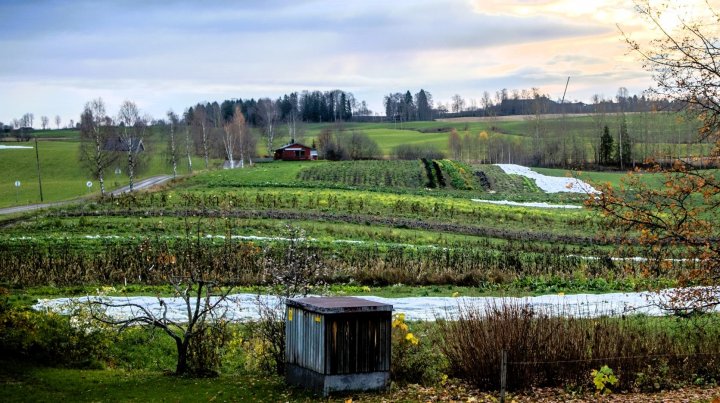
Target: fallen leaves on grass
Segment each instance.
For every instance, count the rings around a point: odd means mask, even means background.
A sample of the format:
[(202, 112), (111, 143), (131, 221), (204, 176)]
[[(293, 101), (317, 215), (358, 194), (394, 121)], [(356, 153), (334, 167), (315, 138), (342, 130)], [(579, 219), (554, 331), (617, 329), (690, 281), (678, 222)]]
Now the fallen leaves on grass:
[[(576, 394), (555, 388), (540, 388), (520, 393), (506, 393), (506, 402), (521, 403), (532, 402), (547, 403), (562, 402), (587, 403), (599, 401), (621, 403), (668, 402), (701, 402), (720, 403), (720, 387), (692, 387), (656, 393), (622, 393), (600, 396), (592, 393)], [(499, 402), (499, 393), (480, 391), (460, 382), (448, 382), (445, 386), (427, 387), (417, 385), (393, 386), (387, 393), (354, 395), (350, 398), (346, 397), (338, 401), (367, 402), (459, 402), (495, 403)]]

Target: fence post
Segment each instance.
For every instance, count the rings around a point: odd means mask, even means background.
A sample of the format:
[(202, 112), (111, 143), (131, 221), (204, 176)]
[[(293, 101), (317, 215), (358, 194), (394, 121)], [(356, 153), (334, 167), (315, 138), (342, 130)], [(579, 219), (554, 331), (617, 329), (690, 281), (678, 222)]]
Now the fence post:
[(501, 369), (500, 378), (500, 403), (505, 403), (505, 394), (507, 378), (507, 351), (502, 349), (501, 354), (501, 366), (500, 371)]

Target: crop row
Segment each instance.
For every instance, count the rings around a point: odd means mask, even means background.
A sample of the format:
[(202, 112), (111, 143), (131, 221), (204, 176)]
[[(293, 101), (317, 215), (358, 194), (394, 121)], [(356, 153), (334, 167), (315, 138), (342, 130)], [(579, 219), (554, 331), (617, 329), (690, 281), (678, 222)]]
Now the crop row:
[(140, 210), (122, 210), (87, 212), (63, 212), (62, 217), (78, 217), (82, 216), (103, 217), (136, 217), (140, 220), (144, 217), (177, 217), (181, 218), (194, 217), (220, 218), (261, 219), (292, 221), (302, 220), (307, 221), (323, 221), (367, 225), (379, 225), (396, 228), (429, 231), (440, 233), (458, 234), (521, 241), (557, 242), (575, 245), (598, 245), (616, 242), (616, 239), (605, 239), (590, 235), (585, 235), (580, 233), (558, 232), (548, 232), (542, 229), (533, 230), (527, 227), (523, 228), (519, 227), (512, 228), (507, 225), (499, 225), (491, 226), (468, 224), (443, 220), (422, 220), (409, 217), (389, 217), (370, 211), (366, 214), (356, 213), (339, 213), (323, 211), (274, 210), (270, 209), (258, 210), (216, 210), (212, 209), (192, 210), (174, 210), (150, 209)]
[[(183, 272), (192, 267), (204, 267), (207, 275), (220, 281), (251, 285), (265, 284), (268, 267), (284, 261), (288, 245), (282, 242), (257, 243), (227, 239), (203, 239), (169, 241), (148, 239), (129, 242), (107, 241), (99, 248), (68, 247), (62, 244), (47, 244), (27, 242), (23, 245), (0, 244), (0, 282), (21, 286), (44, 285), (70, 286), (74, 285), (135, 283), (140, 284), (162, 284), (169, 273)], [(602, 279), (605, 284), (624, 279), (636, 278), (641, 273), (642, 266), (633, 262), (619, 264), (609, 259), (585, 259), (560, 253), (532, 253), (506, 248), (502, 250), (480, 247), (449, 248), (379, 247), (371, 245), (337, 244), (330, 245), (302, 242), (301, 252), (315, 264), (329, 268), (326, 280), (332, 283), (356, 282), (370, 285), (403, 284), (447, 284), (468, 285), (490, 288), (516, 283), (531, 291), (537, 289), (531, 279), (543, 279), (537, 286), (547, 287), (547, 279), (560, 284)]]
[(298, 174), (298, 179), (305, 181), (316, 181), (338, 183), (354, 186), (369, 187), (397, 187), (416, 188), (424, 186), (425, 179), (418, 161), (348, 161), (328, 164), (309, 166), (301, 170)]
[[(418, 161), (350, 161), (308, 166), (299, 171), (297, 178), (301, 181), (310, 182), (314, 181), (336, 185), (341, 184), (365, 188), (379, 187), (384, 188), (449, 188), (460, 190), (486, 189), (473, 174), (473, 168), (465, 164), (447, 159), (437, 160), (423, 158)], [(502, 172), (492, 171), (494, 176), (507, 175)], [(532, 186), (521, 186), (530, 191), (535, 191)], [(496, 182), (502, 184), (511, 181), (507, 180)], [(483, 168), (477, 168), (476, 171), (481, 172)]]
[(311, 211), (327, 213), (375, 215), (379, 216), (463, 223), (505, 228), (512, 227), (541, 230), (545, 232), (562, 232), (574, 234), (593, 233), (599, 224), (600, 217), (589, 212), (528, 209), (475, 203), (470, 200), (371, 192), (283, 189), (241, 189), (233, 191), (217, 192), (149, 193), (115, 199), (95, 207), (96, 211), (115, 212), (161, 210), (199, 211), (212, 210), (233, 212), (266, 210)]

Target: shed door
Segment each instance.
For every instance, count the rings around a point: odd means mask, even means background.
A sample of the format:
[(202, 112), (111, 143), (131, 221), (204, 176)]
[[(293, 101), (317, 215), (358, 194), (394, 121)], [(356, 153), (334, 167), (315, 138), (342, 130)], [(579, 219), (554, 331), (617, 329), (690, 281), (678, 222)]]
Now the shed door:
[(389, 371), (390, 363), (390, 343), (391, 339), (390, 326), (391, 312), (372, 312), (370, 313), (363, 313), (332, 315), (326, 316), (326, 338), (327, 343), (326, 362), (327, 375), (385, 371)]

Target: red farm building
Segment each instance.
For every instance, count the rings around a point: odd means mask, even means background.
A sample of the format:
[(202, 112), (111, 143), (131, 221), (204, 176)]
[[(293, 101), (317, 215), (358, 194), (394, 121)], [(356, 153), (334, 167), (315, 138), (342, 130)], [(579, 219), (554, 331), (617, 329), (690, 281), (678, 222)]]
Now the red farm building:
[(277, 160), (291, 161), (308, 160), (317, 160), (317, 152), (316, 150), (299, 143), (292, 141), (288, 144), (279, 148), (274, 151), (274, 159)]

